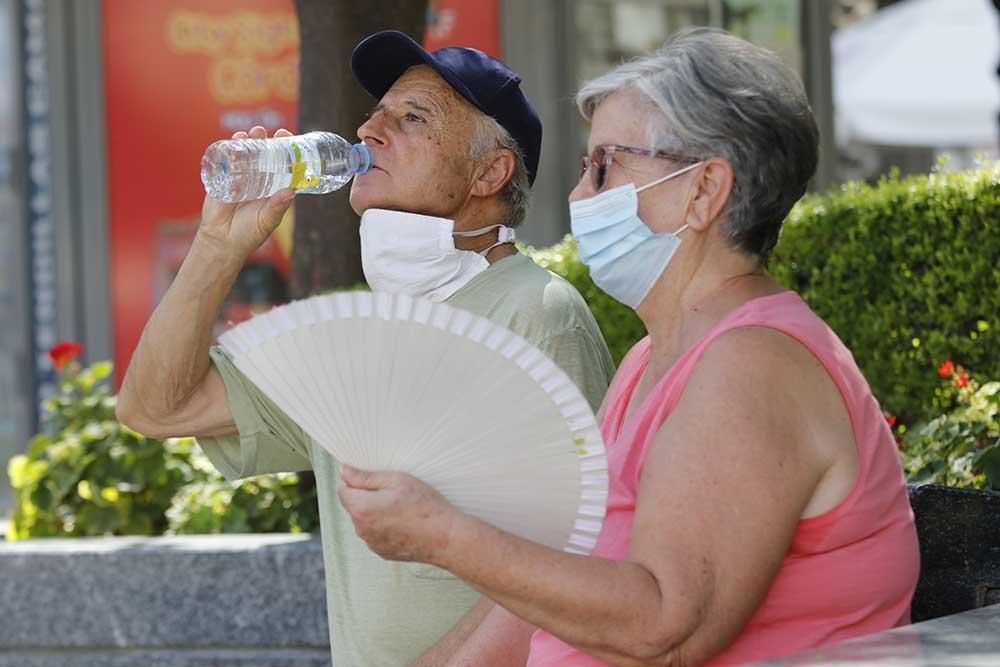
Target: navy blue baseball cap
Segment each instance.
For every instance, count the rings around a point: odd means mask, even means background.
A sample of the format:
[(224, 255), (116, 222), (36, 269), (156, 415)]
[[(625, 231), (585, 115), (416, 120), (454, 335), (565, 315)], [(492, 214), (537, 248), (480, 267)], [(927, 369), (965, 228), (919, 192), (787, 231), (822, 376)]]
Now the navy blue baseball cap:
[(354, 49), (351, 60), (352, 72), (359, 83), (376, 99), (380, 99), (411, 66), (427, 64), (463, 97), (484, 113), (492, 117), (509, 132), (523, 152), (529, 181), (534, 184), (541, 146), (542, 126), (536, 112), (520, 88), (520, 77), (501, 62), (476, 49), (461, 47), (446, 47), (430, 53), (404, 33), (394, 30), (385, 30), (374, 34), (361, 41)]

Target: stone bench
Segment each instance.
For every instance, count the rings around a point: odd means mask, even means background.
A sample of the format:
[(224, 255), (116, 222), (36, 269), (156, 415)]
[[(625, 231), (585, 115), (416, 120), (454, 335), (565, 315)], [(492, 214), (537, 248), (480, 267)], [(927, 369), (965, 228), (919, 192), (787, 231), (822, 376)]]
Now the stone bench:
[(926, 667), (993, 666), (1000, 663), (1000, 606), (991, 606), (960, 613), (850, 640), (772, 660), (752, 663), (752, 667), (803, 667), (807, 665), (824, 665), (828, 667)]
[(330, 659), (321, 542), (305, 535), (234, 535), (154, 538), (51, 539), (0, 544), (0, 667), (167, 666), (243, 666), (284, 665), (329, 667)]

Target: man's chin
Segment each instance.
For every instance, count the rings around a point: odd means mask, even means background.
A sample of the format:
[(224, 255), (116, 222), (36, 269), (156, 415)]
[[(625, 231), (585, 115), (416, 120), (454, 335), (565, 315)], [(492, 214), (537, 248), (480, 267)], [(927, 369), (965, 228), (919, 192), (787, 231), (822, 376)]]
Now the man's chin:
[(371, 200), (357, 201), (352, 198), (350, 202), (353, 210), (360, 216), (364, 214), (367, 210), (376, 209), (387, 208), (386, 206), (378, 202), (370, 201)]
[(375, 196), (374, 192), (368, 191), (368, 188), (362, 187), (352, 187), (349, 199), (351, 207), (358, 215), (362, 215), (366, 210), (374, 208), (384, 208), (386, 203), (384, 196)]
[(350, 203), (352, 208), (359, 216), (369, 209), (382, 209), (402, 211), (407, 211), (411, 209), (404, 203), (395, 198), (386, 197), (384, 192), (377, 195), (373, 192), (369, 192), (365, 189), (357, 188), (359, 189), (352, 188), (350, 196)]
[(383, 191), (377, 193), (365, 187), (352, 187), (350, 195), (350, 203), (353, 210), (360, 216), (370, 209), (378, 209), (414, 213), (436, 217), (446, 215), (439, 212), (430, 210), (411, 197), (399, 196), (389, 196)]

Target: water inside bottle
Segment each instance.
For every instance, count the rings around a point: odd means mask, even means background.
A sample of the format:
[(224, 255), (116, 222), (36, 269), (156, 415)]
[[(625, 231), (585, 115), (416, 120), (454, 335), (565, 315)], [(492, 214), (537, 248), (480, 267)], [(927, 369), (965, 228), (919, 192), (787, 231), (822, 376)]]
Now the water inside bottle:
[(304, 193), (325, 193), (339, 188), (348, 182), (353, 174), (349, 169), (330, 169), (338, 166), (327, 161), (327, 170), (324, 174), (324, 161), (315, 143), (307, 141), (293, 141), (285, 142), (268, 142), (264, 150), (260, 152), (255, 171), (260, 179), (260, 196), (265, 197), (270, 196), (282, 189), (289, 187)]
[(314, 141), (289, 139), (285, 141), (247, 139), (222, 142), (209, 148), (202, 161), (202, 179), (209, 194), (223, 201), (246, 201), (270, 196), (284, 188), (290, 187), (302, 193), (325, 193), (338, 189), (348, 182), (354, 174), (350, 161), (328, 149), (324, 152)]

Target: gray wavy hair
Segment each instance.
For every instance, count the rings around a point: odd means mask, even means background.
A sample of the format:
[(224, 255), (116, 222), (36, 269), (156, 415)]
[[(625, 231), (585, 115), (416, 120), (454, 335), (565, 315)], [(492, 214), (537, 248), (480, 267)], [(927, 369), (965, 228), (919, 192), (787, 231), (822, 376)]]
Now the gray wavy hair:
[(732, 246), (753, 256), (764, 265), (778, 238), (783, 220), (796, 201), (803, 195), (818, 163), (818, 129), (799, 76), (771, 52), (717, 29), (695, 28), (676, 33), (655, 54), (628, 62), (585, 84), (575, 98), (581, 113), (589, 121), (600, 102), (618, 92), (635, 89), (647, 97), (659, 121), (650, 125), (650, 147), (699, 159), (722, 157), (729, 161), (735, 173), (732, 191), (723, 214), (725, 221), (722, 229)]
[(523, 153), (516, 141), (495, 119), (477, 110), (475, 117), (475, 123), (470, 144), (471, 158), (478, 161), (485, 158), (497, 148), (507, 149), (513, 153), (515, 160), (515, 166), (513, 174), (498, 196), (505, 209), (504, 217), (499, 222), (509, 227), (515, 227), (521, 224), (525, 218), (530, 198), (530, 183)]

